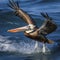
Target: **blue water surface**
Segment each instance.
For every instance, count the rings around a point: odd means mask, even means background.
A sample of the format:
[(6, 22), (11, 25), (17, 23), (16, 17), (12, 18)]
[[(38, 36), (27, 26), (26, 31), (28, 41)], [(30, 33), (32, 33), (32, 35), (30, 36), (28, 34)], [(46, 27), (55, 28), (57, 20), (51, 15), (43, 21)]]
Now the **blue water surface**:
[[(47, 38), (52, 40), (56, 42), (55, 43), (51, 45), (52, 44), (47, 44), (47, 46), (51, 52), (49, 53), (51, 54), (46, 53), (48, 54), (44, 54), (40, 52), (39, 53), (34, 50), (35, 41), (26, 37), (25, 37), (23, 32), (15, 33), (10, 33), (6, 31), (9, 29), (20, 27), (26, 25), (27, 25), (23, 20), (16, 16), (15, 15), (12, 9), (9, 8), (8, 5), (7, 6), (9, 0), (1, 0), (0, 3), (0, 60), (9, 60), (7, 59), (11, 60), (15, 59), (13, 60), (60, 60), (60, 0), (52, 0), (54, 1), (50, 0), (15, 0), (13, 1), (18, 1), (19, 3), (20, 8), (27, 12), (36, 22), (37, 26), (38, 26), (40, 27), (44, 21), (46, 19), (42, 17), (40, 13), (42, 12), (46, 12), (50, 15), (49, 16), (53, 18), (53, 22), (54, 20), (55, 22), (56, 23), (58, 28), (56, 29), (57, 30), (47, 36)], [(42, 43), (39, 43), (39, 47), (43, 46), (42, 45)], [(40, 49), (37, 50), (39, 51), (42, 49), (38, 50)]]

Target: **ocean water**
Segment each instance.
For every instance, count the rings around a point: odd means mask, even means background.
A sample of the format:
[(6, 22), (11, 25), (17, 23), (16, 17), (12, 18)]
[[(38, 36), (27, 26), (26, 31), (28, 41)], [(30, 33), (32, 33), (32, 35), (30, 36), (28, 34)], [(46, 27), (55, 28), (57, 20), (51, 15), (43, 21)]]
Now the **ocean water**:
[(8, 4), (8, 0), (1, 0), (0, 3), (0, 60), (9, 60), (7, 59), (11, 60), (15, 59), (13, 60), (60, 60), (60, 0), (52, 0), (54, 1), (50, 0), (13, 0), (15, 1), (19, 1), (19, 4), (20, 8), (27, 12), (36, 22), (37, 26), (38, 26), (40, 27), (44, 21), (46, 19), (42, 17), (40, 13), (42, 12), (46, 12), (50, 15), (49, 16), (53, 18), (53, 22), (54, 20), (55, 22), (56, 23), (58, 28), (56, 29), (57, 30), (47, 36), (47, 38), (52, 40), (56, 43), (52, 44), (46, 44), (47, 48), (51, 51), (46, 53), (48, 54), (44, 54), (41, 52), (42, 48), (42, 43), (38, 42), (39, 44), (39, 46), (37, 50), (34, 49), (34, 48), (36, 41), (33, 40), (26, 37), (25, 37), (23, 32), (15, 33), (10, 33), (6, 31), (9, 29), (20, 27), (26, 25), (27, 25), (23, 20), (16, 16), (15, 15), (12, 9), (9, 8), (7, 4)]

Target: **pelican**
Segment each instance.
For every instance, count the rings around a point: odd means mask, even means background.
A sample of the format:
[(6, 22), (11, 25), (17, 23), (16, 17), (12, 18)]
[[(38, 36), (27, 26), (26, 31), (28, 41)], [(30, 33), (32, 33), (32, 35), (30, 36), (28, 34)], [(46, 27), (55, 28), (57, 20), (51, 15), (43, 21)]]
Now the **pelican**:
[(54, 41), (47, 38), (46, 36), (51, 33), (55, 31), (57, 28), (57, 26), (53, 20), (52, 22), (52, 18), (46, 13), (43, 13), (42, 11), (41, 15), (46, 19), (43, 24), (39, 27), (38, 27), (33, 19), (24, 11), (20, 8), (19, 9), (19, 5), (18, 2), (14, 2), (13, 0), (9, 0), (9, 2), (8, 6), (14, 10), (15, 14), (21, 18), (23, 19), (21, 20), (24, 20), (27, 24), (27, 26), (20, 27), (8, 30), (8, 32), (14, 33), (19, 32), (24, 32), (24, 35), (29, 38), (36, 41), (41, 42), (45, 44), (45, 43), (52, 44), (54, 43)]

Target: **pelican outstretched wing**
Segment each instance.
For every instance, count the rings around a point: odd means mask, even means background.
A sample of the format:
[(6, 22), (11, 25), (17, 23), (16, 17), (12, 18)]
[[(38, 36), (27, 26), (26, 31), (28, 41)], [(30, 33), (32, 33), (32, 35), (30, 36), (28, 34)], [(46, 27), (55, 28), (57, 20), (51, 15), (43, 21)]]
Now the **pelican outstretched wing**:
[(47, 15), (49, 14), (45, 13), (47, 14), (41, 13), (41, 15), (45, 18), (46, 18), (45, 22), (43, 24), (38, 30), (40, 30), (40, 33), (45, 34), (49, 34), (56, 30), (57, 28), (57, 26), (55, 22), (51, 20), (53, 19)]
[(15, 10), (15, 14), (24, 20), (26, 23), (31, 24), (35, 24), (34, 20), (33, 22), (31, 17), (30, 19), (30, 16), (20, 8), (19, 9), (19, 5), (18, 2), (14, 2), (13, 0), (9, 0), (9, 2), (8, 6)]

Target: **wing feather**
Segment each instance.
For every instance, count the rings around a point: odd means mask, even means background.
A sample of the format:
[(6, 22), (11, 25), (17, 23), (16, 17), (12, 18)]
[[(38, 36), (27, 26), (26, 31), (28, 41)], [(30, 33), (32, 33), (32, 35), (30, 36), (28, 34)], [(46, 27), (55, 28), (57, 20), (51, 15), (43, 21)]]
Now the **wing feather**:
[(46, 12), (46, 16), (43, 12), (42, 15), (42, 16), (46, 18), (45, 22), (44, 22), (40, 28), (38, 30), (40, 33), (45, 34), (46, 34), (46, 35), (51, 33), (57, 29), (57, 26), (55, 22), (53, 20), (52, 22), (51, 16), (50, 18)]
[(35, 26), (35, 22), (31, 20), (33, 19), (25, 12), (20, 8), (19, 9), (19, 4), (14, 2), (13, 0), (9, 0), (9, 2), (8, 6), (15, 10), (15, 14), (21, 18), (27, 23), (30, 24), (34, 24)]

